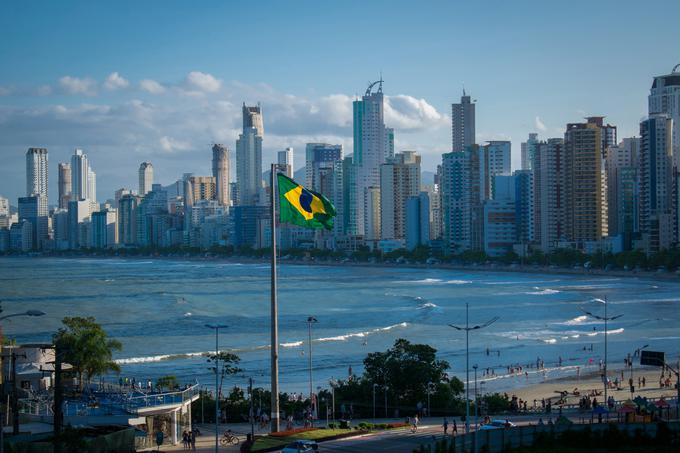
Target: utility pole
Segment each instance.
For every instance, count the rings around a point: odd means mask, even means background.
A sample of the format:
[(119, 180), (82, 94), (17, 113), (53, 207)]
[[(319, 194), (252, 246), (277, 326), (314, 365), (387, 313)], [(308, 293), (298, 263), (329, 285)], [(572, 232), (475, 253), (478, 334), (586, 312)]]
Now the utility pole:
[(318, 410), (317, 404), (315, 404), (313, 389), (312, 366), (312, 341), (311, 334), (312, 324), (317, 323), (317, 319), (313, 316), (309, 316), (307, 319), (308, 327), (308, 350), (309, 352), (308, 357), (309, 379), (309, 393), (310, 397), (311, 419), (311, 423), (313, 427), (315, 415)]
[(249, 415), (251, 427), (251, 439), (254, 439), (254, 412), (253, 389), (253, 381), (251, 376), (249, 379), (249, 388), (248, 390), (250, 402), (249, 409)]
[(54, 369), (55, 373), (54, 394), (53, 423), (54, 453), (61, 453), (62, 449), (61, 440), (61, 429), (63, 422), (63, 397), (62, 374), (62, 354), (56, 342), (54, 346), (55, 356)]

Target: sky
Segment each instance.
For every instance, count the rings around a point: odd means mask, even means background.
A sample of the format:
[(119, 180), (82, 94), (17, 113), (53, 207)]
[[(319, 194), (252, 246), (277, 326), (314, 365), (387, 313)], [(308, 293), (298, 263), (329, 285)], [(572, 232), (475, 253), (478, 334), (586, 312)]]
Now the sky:
[(561, 137), (568, 122), (578, 122), (588, 115), (602, 115), (619, 128), (619, 138), (637, 135), (639, 121), (647, 112), (647, 97), (653, 76), (669, 73), (680, 60), (680, 1), (660, 0), (651, 8), (638, 1), (427, 1), (275, 1), (241, 2), (131, 1), (101, 2), (59, 1), (3, 2), (0, 11), (0, 193), (16, 205), (16, 198), (25, 195), (25, 151), (30, 147), (49, 148), (50, 204), (57, 202), (57, 163), (68, 160), (76, 147), (85, 150), (97, 175), (98, 200), (105, 201), (120, 187), (137, 188), (137, 171), (141, 161), (153, 162), (156, 182), (170, 184), (186, 172), (208, 176), (211, 171), (211, 143), (224, 143), (233, 151), (240, 127), (242, 103), (261, 103), (264, 115), (263, 167), (274, 159), (275, 152), (291, 145), (295, 150), (295, 168), (304, 166), (304, 143), (319, 141), (344, 144), (346, 155), (352, 152), (352, 100), (383, 73), (386, 126), (395, 128), (395, 150), (415, 150), (423, 156), (423, 170), (433, 171), (451, 145), (450, 104), (459, 100), (463, 87), (477, 101), (477, 141), (512, 140), (513, 168), (519, 168), (520, 144), (533, 131), (542, 138)]

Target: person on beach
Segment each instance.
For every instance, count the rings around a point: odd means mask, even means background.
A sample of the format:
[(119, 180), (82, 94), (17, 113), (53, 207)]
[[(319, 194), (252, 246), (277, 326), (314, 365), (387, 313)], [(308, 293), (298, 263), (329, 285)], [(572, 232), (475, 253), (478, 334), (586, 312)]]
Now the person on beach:
[(196, 432), (197, 431), (193, 430), (189, 432), (190, 437), (191, 449), (192, 451), (196, 451)]
[(451, 421), (453, 422), (452, 431), (452, 435), (455, 436), (458, 434), (457, 428), (457, 424), (455, 418)]
[(444, 435), (447, 435), (448, 433), (448, 421), (446, 417), (445, 417), (443, 421)]
[(185, 430), (182, 435), (183, 447), (184, 450), (188, 450), (189, 446), (189, 440), (187, 431)]

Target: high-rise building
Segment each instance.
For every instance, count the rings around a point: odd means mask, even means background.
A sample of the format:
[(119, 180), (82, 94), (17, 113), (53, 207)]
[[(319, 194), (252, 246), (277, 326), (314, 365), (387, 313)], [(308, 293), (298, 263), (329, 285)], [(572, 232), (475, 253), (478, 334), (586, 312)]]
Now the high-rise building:
[(607, 191), (605, 157), (607, 148), (616, 144), (616, 127), (603, 123), (603, 117), (589, 117), (585, 123), (568, 123), (565, 135), (565, 159), (566, 222), (566, 235), (568, 240), (574, 243), (577, 248), (583, 249), (588, 242), (600, 241), (608, 235)]
[(317, 191), (321, 191), (319, 184), (321, 174), (333, 168), (335, 164), (343, 159), (343, 149), (342, 145), (334, 145), (323, 143), (307, 143), (305, 153), (306, 158), (305, 167), (305, 186)]
[[(354, 147), (353, 162), (356, 167), (356, 200), (365, 200), (367, 187), (380, 187), (380, 165), (385, 162), (391, 151), (386, 143), (387, 131), (384, 123), (382, 79), (369, 85), (362, 99), (353, 101), (353, 139)], [(350, 222), (356, 222), (351, 229), (356, 231), (356, 234), (362, 235), (366, 229), (366, 218), (364, 214), (365, 203), (357, 203), (355, 216), (349, 218)], [(377, 84), (377, 91), (372, 91)]]
[(216, 199), (216, 181), (214, 177), (208, 176), (190, 176), (192, 175), (186, 177), (185, 181), (184, 194), (185, 206), (191, 207), (195, 203), (201, 200), (212, 200)]
[(76, 149), (71, 159), (71, 179), (72, 183), (71, 192), (71, 201), (87, 200), (96, 201), (96, 177), (95, 172), (91, 169), (88, 157), (81, 149)]
[(521, 142), (521, 170), (533, 170), (534, 166), (534, 157), (536, 153), (536, 147), (539, 141), (537, 133), (530, 133), (528, 138), (526, 142)]
[(87, 242), (83, 240), (80, 233), (82, 225), (90, 220), (92, 205), (89, 200), (83, 199), (74, 200), (69, 201), (68, 213), (69, 247), (71, 249), (75, 249), (88, 246)]
[(377, 241), (381, 239), (381, 191), (379, 187), (368, 187), (364, 192), (364, 203), (363, 203), (366, 221), (365, 238), (366, 241)]
[(514, 198), (504, 198), (498, 199), (486, 200), (483, 205), (483, 221), (484, 251), (487, 255), (496, 257), (505, 255), (513, 250), (513, 246), (516, 242), (517, 238), (516, 204)]
[(416, 196), (421, 192), (421, 156), (412, 151), (405, 151), (397, 154), (380, 167), (380, 181), (381, 239), (406, 239), (406, 203), (409, 197)]
[[(146, 247), (159, 247), (163, 245), (163, 240), (165, 233), (170, 227), (168, 212), (168, 202), (167, 193), (160, 184), (154, 184), (151, 191), (143, 198), (137, 207), (136, 219), (137, 223), (136, 231), (137, 235), (136, 243), (141, 246)], [(213, 191), (214, 189), (214, 178), (209, 178), (213, 180)]]
[(475, 144), (475, 103), (471, 101), (470, 97), (463, 89), (463, 95), (459, 103), (452, 104), (452, 152), (462, 152), (468, 149), (469, 146)]
[(484, 199), (490, 199), (494, 198), (494, 178), (499, 175), (503, 175), (507, 176), (511, 174), (511, 141), (491, 141), (483, 146), (484, 156), (484, 163), (485, 167), (483, 173), (485, 177), (484, 185)]
[(639, 226), (644, 240), (647, 253), (651, 253), (670, 248), (677, 242), (677, 188), (676, 183), (677, 165), (673, 151), (673, 137), (674, 122), (670, 114), (660, 113), (651, 115), (640, 123), (639, 178), (639, 195), (640, 199)]
[(559, 241), (565, 240), (567, 219), (566, 210), (566, 159), (563, 138), (551, 138), (546, 142), (542, 142), (537, 145), (534, 164), (534, 238), (543, 252), (549, 252), (557, 247)]
[(430, 194), (427, 192), (420, 192), (418, 195), (409, 197), (406, 203), (406, 248), (411, 251), (419, 246), (428, 246), (431, 234), (430, 231), (431, 220), (430, 201)]
[(294, 168), (294, 151), (292, 147), (289, 147), (284, 150), (278, 151), (277, 154), (277, 162), (280, 169), (284, 169), (284, 174), (290, 178), (293, 178)]
[(153, 171), (153, 165), (149, 162), (141, 162), (138, 172), (139, 186), (139, 195), (142, 196), (146, 195), (152, 188), (154, 176)]
[(257, 205), (259, 201), (262, 184), (262, 157), (263, 123), (261, 108), (259, 106), (255, 107), (246, 106), (244, 102), (243, 109), (243, 130), (238, 139), (236, 145), (237, 185), (238, 204), (243, 205)]
[(655, 77), (648, 98), (648, 115), (664, 113), (669, 115), (673, 121), (674, 130), (672, 139), (674, 151), (674, 155), (680, 155), (680, 64), (674, 67), (670, 74)]
[(126, 246), (131, 246), (135, 245), (137, 238), (137, 207), (141, 199), (141, 198), (131, 193), (127, 193), (122, 195), (118, 201), (118, 239), (120, 243)]
[(214, 144), (212, 148), (212, 171), (216, 184), (216, 200), (220, 206), (230, 206), (231, 202), (231, 197), (230, 190), (231, 186), (230, 181), (229, 154), (229, 150), (226, 146), (219, 144)]
[(72, 188), (72, 178), (71, 167), (69, 163), (58, 163), (58, 188), (59, 194), (58, 207), (61, 209), (68, 209), (68, 202), (70, 201), (70, 197)]
[(632, 234), (638, 231), (638, 186), (637, 181), (639, 161), (640, 138), (634, 137), (632, 138), (624, 138), (617, 146), (611, 146), (607, 149), (606, 158), (608, 201), (608, 230), (610, 236), (624, 235), (624, 249), (630, 249)]
[(117, 214), (116, 210), (106, 210), (106, 209), (92, 214), (92, 246), (95, 248), (113, 248), (118, 242), (118, 232), (116, 227), (117, 219)]
[(10, 212), (9, 200), (7, 198), (0, 196), (0, 216), (9, 216)]
[(23, 221), (30, 222), (31, 226), (31, 242), (34, 249), (42, 249), (48, 237), (48, 217), (49, 213), (48, 209), (47, 198), (38, 193), (34, 195), (26, 197), (20, 197), (18, 201), (18, 206), (19, 222)]
[(532, 170), (516, 170), (513, 175), (515, 183), (516, 222), (517, 224), (517, 239), (520, 244), (528, 244), (533, 242), (535, 238), (534, 233), (535, 218), (534, 217), (535, 210), (534, 203), (535, 199), (534, 184), (534, 175)]
[(482, 167), (480, 157), (482, 153), (478, 145), (471, 145), (467, 150), (443, 154), (440, 179), (441, 189), (442, 230), (445, 250), (453, 254), (472, 249), (479, 250), (483, 247), (482, 222), (482, 211), (483, 187)]
[(26, 154), (26, 196), (30, 197), (39, 193), (46, 201), (48, 198), (48, 152), (46, 148), (29, 148)]

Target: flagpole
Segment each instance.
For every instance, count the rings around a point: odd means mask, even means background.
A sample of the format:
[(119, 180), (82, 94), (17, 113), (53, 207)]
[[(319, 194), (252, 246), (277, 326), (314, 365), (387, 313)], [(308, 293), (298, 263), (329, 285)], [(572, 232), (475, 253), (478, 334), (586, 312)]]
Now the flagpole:
[(277, 164), (271, 163), (271, 179), (270, 183), (271, 195), (271, 247), (272, 251), (271, 262), (271, 431), (276, 432), (280, 431), (279, 410), (278, 369), (278, 317), (277, 294), (277, 271), (276, 248), (276, 191), (275, 189)]

